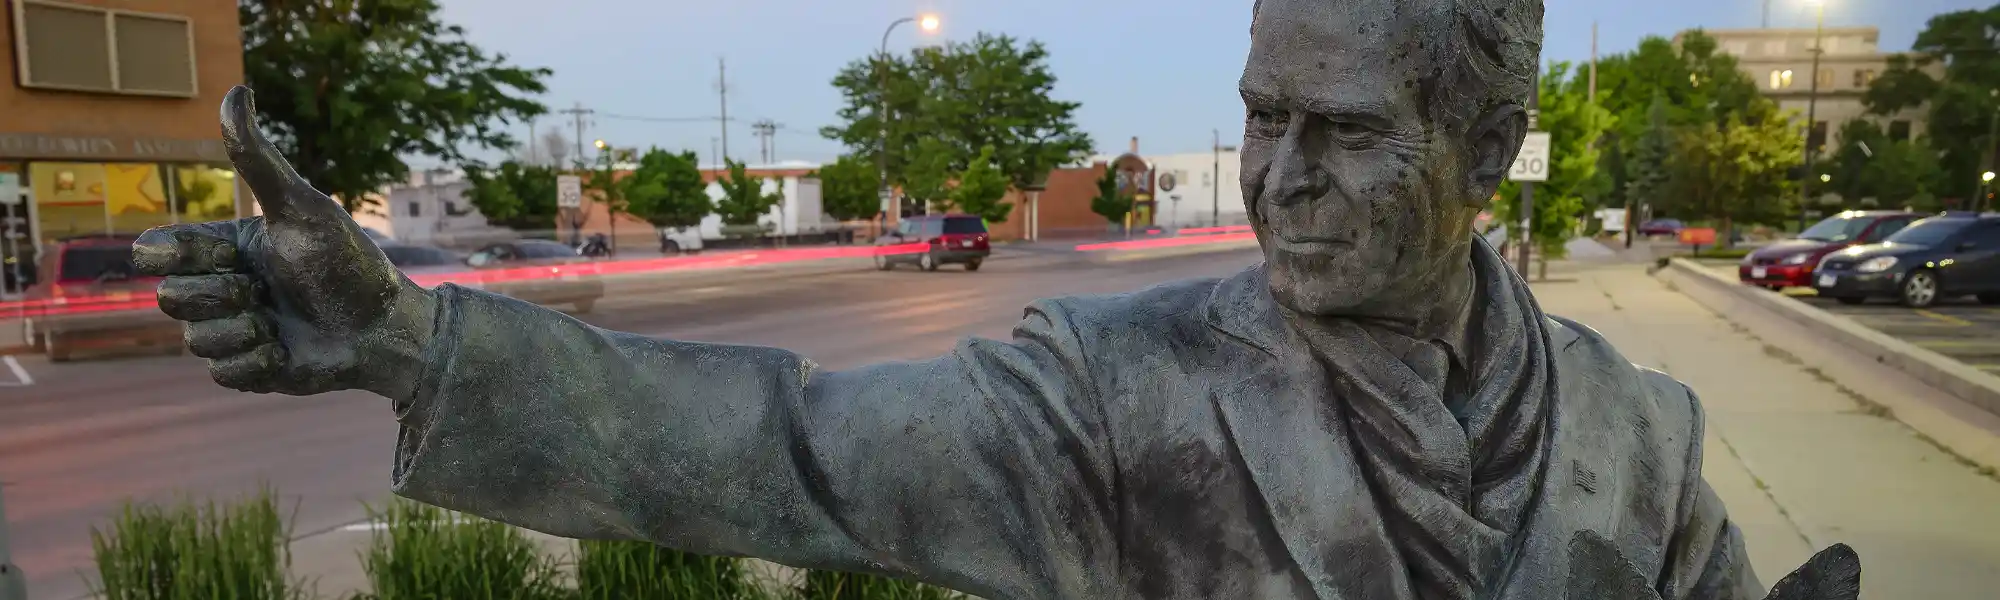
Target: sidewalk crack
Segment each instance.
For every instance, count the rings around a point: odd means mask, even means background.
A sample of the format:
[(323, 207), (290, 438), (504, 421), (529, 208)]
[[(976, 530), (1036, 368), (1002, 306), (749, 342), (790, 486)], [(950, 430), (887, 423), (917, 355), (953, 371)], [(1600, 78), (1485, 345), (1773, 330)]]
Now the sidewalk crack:
[(1820, 548), (1806, 533), (1805, 527), (1775, 495), (1750, 462), (1741, 455), (1725, 435), (1717, 431), (1716, 438), (1723, 447), (1750, 476), (1756, 488), (1776, 509), (1800, 540), (1809, 548)]

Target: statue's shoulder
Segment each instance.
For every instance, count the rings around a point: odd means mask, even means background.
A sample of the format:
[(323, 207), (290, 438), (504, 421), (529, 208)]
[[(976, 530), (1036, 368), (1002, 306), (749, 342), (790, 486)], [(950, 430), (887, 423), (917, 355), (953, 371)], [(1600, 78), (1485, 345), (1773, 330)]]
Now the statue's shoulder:
[(1223, 279), (1201, 278), (1169, 282), (1126, 293), (1066, 296), (1039, 300), (1029, 307), (1030, 312), (1038, 311), (1067, 322), (1084, 344), (1117, 343), (1159, 343), (1163, 336), (1182, 331), (1204, 331), (1205, 308), (1213, 292)]
[(1596, 388), (1595, 393), (1577, 394), (1572, 401), (1592, 403), (1590, 409), (1624, 416), (1629, 420), (1648, 424), (1658, 443), (1676, 446), (1691, 443), (1699, 444), (1704, 419), (1699, 400), (1690, 387), (1667, 373), (1635, 364), (1618, 351), (1613, 344), (1593, 328), (1560, 316), (1550, 315), (1550, 340), (1559, 360), (1567, 366), (1565, 372), (1594, 374), (1572, 382)]

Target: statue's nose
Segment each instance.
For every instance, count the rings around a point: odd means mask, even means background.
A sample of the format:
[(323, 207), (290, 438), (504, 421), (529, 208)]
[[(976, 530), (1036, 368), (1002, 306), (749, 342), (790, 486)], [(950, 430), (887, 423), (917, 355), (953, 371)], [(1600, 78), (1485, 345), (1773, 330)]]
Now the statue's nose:
[(1271, 194), (1271, 201), (1278, 205), (1291, 205), (1310, 201), (1325, 195), (1331, 185), (1331, 175), (1321, 167), (1316, 153), (1317, 149), (1307, 142), (1306, 132), (1310, 119), (1294, 118), (1292, 126), (1279, 142), (1274, 154), (1271, 168), (1266, 176), (1266, 188)]

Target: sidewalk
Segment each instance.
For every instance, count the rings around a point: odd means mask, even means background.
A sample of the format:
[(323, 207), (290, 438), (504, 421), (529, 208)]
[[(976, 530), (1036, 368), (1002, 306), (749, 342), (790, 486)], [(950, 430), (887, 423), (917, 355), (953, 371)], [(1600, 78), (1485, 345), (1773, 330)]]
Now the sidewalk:
[(2000, 579), (2000, 482), (1970, 468), (1819, 374), (1800, 365), (1784, 351), (1766, 346), (1686, 297), (1666, 288), (1635, 265), (1566, 265), (1551, 269), (1551, 282), (1534, 285), (1545, 311), (1577, 320), (1600, 331), (1634, 362), (1664, 370), (1692, 386), (1701, 397), (1708, 417), (1704, 476), (1724, 501), (1747, 539), (1751, 560), (1764, 584), (1769, 585), (1801, 564), (1814, 551), (1836, 542), (1852, 545), (1862, 557), (1864, 598), (1990, 598)]

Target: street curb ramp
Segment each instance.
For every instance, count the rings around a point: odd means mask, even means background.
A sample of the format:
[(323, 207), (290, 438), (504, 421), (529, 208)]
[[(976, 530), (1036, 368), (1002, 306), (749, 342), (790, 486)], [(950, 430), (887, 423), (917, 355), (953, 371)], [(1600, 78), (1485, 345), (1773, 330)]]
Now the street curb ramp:
[[(1962, 436), (2000, 421), (2000, 378), (1938, 353), (1871, 329), (1850, 319), (1768, 291), (1744, 285), (1722, 273), (1689, 260), (1674, 257), (1663, 268), (1666, 277), (1682, 293), (1731, 321), (1739, 320), (1727, 314), (1728, 304), (1748, 304), (1788, 321), (1844, 352), (1904, 374), (1964, 403), (1955, 423), (1940, 423), (1937, 418), (1955, 412), (1925, 410), (1926, 415), (1904, 414), (1900, 406), (1891, 406), (1893, 417), (1971, 460), (1993, 467), (2000, 467), (2000, 444), (1987, 435)], [(1843, 373), (1827, 373), (1838, 380)]]

